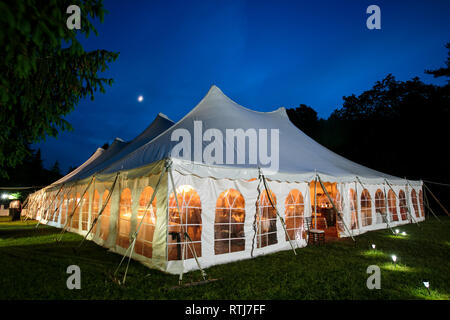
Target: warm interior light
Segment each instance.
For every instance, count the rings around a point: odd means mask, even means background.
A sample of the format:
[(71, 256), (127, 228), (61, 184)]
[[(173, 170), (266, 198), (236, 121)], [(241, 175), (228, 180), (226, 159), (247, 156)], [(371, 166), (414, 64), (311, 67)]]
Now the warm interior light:
[(189, 185), (182, 185), (177, 188), (177, 193), (186, 193), (194, 189), (193, 188), (193, 187)]

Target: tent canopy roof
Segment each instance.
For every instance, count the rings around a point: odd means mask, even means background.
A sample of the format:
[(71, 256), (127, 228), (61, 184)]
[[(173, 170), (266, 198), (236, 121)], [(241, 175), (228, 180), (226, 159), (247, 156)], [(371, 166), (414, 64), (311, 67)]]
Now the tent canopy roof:
[(76, 169), (64, 177), (52, 184), (53, 185), (72, 181), (81, 180), (101, 172), (106, 168), (123, 157), (125, 157), (132, 152), (148, 142), (175, 123), (166, 116), (165, 114), (159, 113), (150, 125), (141, 133), (135, 138), (129, 142), (126, 142), (120, 138), (116, 138), (108, 149), (97, 148), (97, 150), (89, 159)]
[[(372, 182), (379, 183), (387, 179), (395, 183), (400, 181), (404, 183), (403, 179), (382, 173), (358, 164), (335, 153), (321, 145), (309, 137), (291, 123), (284, 108), (279, 108), (271, 112), (260, 112), (248, 109), (239, 105), (226, 96), (218, 87), (212, 86), (200, 103), (179, 121), (150, 141), (146, 143), (108, 167), (103, 173), (129, 170), (145, 166), (160, 160), (172, 158), (174, 163), (174, 169), (182, 173), (219, 178), (240, 178), (255, 177), (255, 172), (260, 168), (265, 172), (270, 174), (270, 179), (289, 181), (295, 181), (313, 179), (316, 172), (328, 180), (345, 181), (355, 181), (356, 176)], [(237, 129), (242, 129), (247, 132), (254, 131), (258, 139), (256, 162), (250, 160), (249, 155), (256, 151), (250, 143), (245, 143), (245, 149), (239, 149), (234, 140), (234, 163), (227, 162), (226, 148), (230, 146), (231, 140), (227, 140), (226, 131), (232, 129), (235, 133)], [(207, 139), (202, 135), (209, 129), (215, 129), (221, 133), (223, 155), (220, 162), (213, 162), (204, 158), (202, 153), (217, 137)], [(190, 144), (191, 154), (189, 159), (184, 152), (172, 153), (172, 149), (182, 140), (179, 135), (180, 131), (187, 132), (190, 137)], [(237, 163), (238, 156), (245, 157), (245, 163)], [(262, 148), (261, 141), (267, 141), (267, 152)], [(267, 139), (260, 139), (260, 134), (267, 131)], [(264, 155), (272, 155), (270, 166)], [(278, 141), (276, 136), (275, 131), (278, 131)], [(275, 146), (278, 145), (278, 153)]]

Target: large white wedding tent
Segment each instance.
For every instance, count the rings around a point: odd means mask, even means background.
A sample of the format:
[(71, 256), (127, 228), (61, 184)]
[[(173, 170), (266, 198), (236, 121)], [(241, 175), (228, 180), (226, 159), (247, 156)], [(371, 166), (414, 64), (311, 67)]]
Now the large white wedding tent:
[(306, 218), (311, 217), (314, 228), (324, 230), (327, 236), (350, 237), (369, 231), (424, 220), (422, 182), (407, 180), (373, 170), (341, 157), (314, 141), (291, 123), (284, 108), (269, 112), (258, 112), (242, 107), (224, 95), (219, 88), (213, 85), (201, 102), (178, 122), (174, 123), (161, 114), (139, 137), (127, 143), (117, 138), (108, 150), (99, 149), (82, 165), (70, 174), (51, 185), (33, 194), (28, 201), (27, 215), (47, 224), (80, 234), (102, 246), (123, 255), (131, 253), (133, 258), (150, 267), (175, 274), (283, 250), (302, 247), (307, 244)]

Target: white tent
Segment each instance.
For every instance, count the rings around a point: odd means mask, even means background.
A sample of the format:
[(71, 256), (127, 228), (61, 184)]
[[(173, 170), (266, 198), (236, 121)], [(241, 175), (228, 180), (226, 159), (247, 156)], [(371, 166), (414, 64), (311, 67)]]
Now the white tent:
[[(172, 273), (178, 273), (278, 251), (306, 245), (305, 217), (313, 217), (314, 226), (338, 237), (349, 237), (371, 230), (387, 228), (424, 219), (421, 181), (409, 181), (382, 173), (357, 164), (330, 151), (307, 136), (291, 123), (283, 107), (271, 112), (258, 112), (242, 107), (225, 96), (217, 87), (213, 86), (199, 104), (177, 123), (160, 127), (144, 139), (137, 138), (122, 147), (120, 151), (79, 173), (73, 178), (58, 182), (36, 193), (33, 198), (41, 197), (42, 222), (85, 235), (98, 214), (103, 212), (88, 238), (114, 252), (125, 254), (127, 249), (132, 250), (132, 257), (151, 267)], [(53, 210), (55, 215), (46, 217)], [(135, 243), (133, 236), (138, 229)]]

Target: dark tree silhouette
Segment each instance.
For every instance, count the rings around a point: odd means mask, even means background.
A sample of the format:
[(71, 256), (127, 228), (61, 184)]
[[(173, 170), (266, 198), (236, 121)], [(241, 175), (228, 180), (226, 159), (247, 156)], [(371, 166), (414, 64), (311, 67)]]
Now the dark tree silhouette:
[[(86, 97), (93, 99), (96, 91), (105, 92), (105, 85), (112, 85), (112, 79), (100, 77), (98, 73), (106, 70), (109, 62), (115, 61), (119, 54), (103, 50), (85, 52), (77, 36), (87, 36), (92, 32), (97, 33), (89, 19), (103, 19), (105, 11), (101, 0), (72, 0), (50, 1), (29, 0), (2, 2), (0, 25), (0, 75), (0, 133), (0, 168), (16, 167), (30, 154), (27, 145), (41, 140), (48, 136), (56, 136), (58, 131), (71, 129), (70, 124), (63, 117), (71, 112), (80, 100)], [(66, 25), (66, 9), (75, 2), (81, 8), (81, 30), (69, 30)], [(7, 170), (1, 170), (0, 175), (6, 174)]]
[[(448, 55), (446, 63), (446, 67), (442, 67), (438, 69), (434, 70), (426, 70), (425, 73), (434, 75), (434, 78), (443, 76), (450, 77), (450, 43), (448, 43), (447, 42), (446, 47), (449, 51), (448, 50)], [(449, 81), (450, 83), (450, 80), (448, 80)]]

